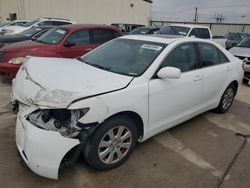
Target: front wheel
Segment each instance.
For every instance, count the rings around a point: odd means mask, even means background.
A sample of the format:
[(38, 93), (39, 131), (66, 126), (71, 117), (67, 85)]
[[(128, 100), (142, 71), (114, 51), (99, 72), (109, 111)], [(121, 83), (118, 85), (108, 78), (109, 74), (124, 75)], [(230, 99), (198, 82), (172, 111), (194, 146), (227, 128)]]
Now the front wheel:
[(104, 170), (111, 169), (119, 165), (125, 161), (129, 156), (132, 152), (135, 146), (137, 139), (137, 131), (135, 123), (128, 117), (124, 116), (117, 116), (106, 121), (99, 127), (97, 129), (91, 137), (88, 142), (84, 151), (85, 158), (89, 165), (99, 170)]
[(222, 96), (220, 102), (218, 106), (215, 110), (216, 113), (225, 113), (231, 106), (233, 102), (234, 98), (235, 97), (237, 88), (236, 88), (234, 84), (230, 84), (225, 91)]

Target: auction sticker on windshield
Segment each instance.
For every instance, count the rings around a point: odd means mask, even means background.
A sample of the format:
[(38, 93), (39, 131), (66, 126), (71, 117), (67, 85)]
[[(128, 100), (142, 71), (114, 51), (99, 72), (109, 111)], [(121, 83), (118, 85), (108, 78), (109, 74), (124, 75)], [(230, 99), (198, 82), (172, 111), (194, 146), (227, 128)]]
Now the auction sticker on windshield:
[(162, 46), (155, 45), (151, 44), (143, 44), (141, 47), (141, 48), (146, 49), (152, 50), (159, 51), (162, 49)]
[(56, 32), (60, 34), (65, 34), (65, 31), (63, 30), (57, 30)]

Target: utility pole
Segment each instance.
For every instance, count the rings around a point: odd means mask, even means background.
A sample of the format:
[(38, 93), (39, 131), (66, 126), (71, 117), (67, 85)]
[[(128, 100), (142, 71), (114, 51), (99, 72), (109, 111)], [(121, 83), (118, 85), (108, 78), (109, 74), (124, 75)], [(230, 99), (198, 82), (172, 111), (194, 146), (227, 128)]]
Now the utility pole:
[(195, 8), (195, 13), (194, 22), (197, 22), (198, 20), (198, 16), (197, 15), (198, 11), (198, 7)]

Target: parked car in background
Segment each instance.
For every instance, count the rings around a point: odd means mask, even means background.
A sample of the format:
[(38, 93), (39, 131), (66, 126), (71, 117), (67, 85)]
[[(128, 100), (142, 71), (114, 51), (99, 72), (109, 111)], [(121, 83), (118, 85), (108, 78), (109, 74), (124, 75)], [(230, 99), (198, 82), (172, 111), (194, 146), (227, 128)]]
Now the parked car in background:
[(141, 26), (143, 27), (138, 27), (129, 32), (128, 34), (154, 34), (157, 30), (158, 32), (159, 28), (148, 26), (149, 27)]
[[(151, 137), (208, 110), (214, 109), (218, 113), (225, 113), (231, 106), (243, 76), (242, 62), (213, 41), (193, 38), (167, 38), (143, 35), (128, 35), (111, 41), (80, 58), (74, 59), (47, 58), (35, 57), (28, 58), (13, 81), (12, 95), (13, 103), (19, 106), (16, 124), (16, 144), (22, 159), (33, 172), (45, 177), (57, 179), (60, 166), (66, 163), (73, 164), (81, 153), (89, 165), (98, 170), (105, 170), (114, 168), (121, 164), (129, 157), (138, 141), (142, 142)], [(70, 150), (72, 155), (66, 155)]]
[(157, 30), (157, 34), (174, 35), (181, 35), (187, 37), (192, 37), (205, 39), (209, 39), (219, 44), (223, 47), (225, 48), (226, 39), (222, 38), (223, 39), (213, 38), (213, 37), (212, 33), (209, 27), (205, 26), (198, 25), (182, 24), (173, 24), (162, 27), (158, 32)]
[(102, 25), (66, 25), (57, 27), (50, 30), (35, 40), (24, 41), (8, 45), (0, 49), (0, 73), (3, 73), (7, 75), (11, 78), (15, 76), (19, 68), (24, 61), (25, 57), (28, 56), (56, 57), (73, 58), (78, 57), (88, 52), (102, 44), (117, 37), (122, 36), (122, 32), (114, 27)]
[(9, 35), (18, 34), (24, 31), (33, 27), (40, 26), (58, 26), (70, 24), (75, 24), (75, 22), (66, 19), (54, 18), (39, 18), (39, 19), (29, 22), (21, 26), (8, 26), (2, 30), (2, 33), (5, 35)]
[(234, 46), (243, 38), (248, 34), (246, 33), (236, 33), (230, 32), (226, 35), (225, 36), (226, 40), (227, 38), (226, 45), (226, 49), (228, 50)]
[(232, 47), (229, 51), (230, 52), (235, 56), (242, 60), (243, 60), (244, 64), (244, 72), (245, 70), (244, 76), (246, 79), (250, 81), (250, 35), (246, 35), (245, 37), (238, 42), (236, 46)]
[(112, 23), (111, 25), (116, 27), (125, 34), (127, 34), (134, 29), (138, 27), (141, 27), (146, 25), (134, 24), (120, 23)]
[(2, 29), (4, 29), (8, 27), (9, 26), (21, 26), (29, 22), (30, 21), (24, 20), (17, 20), (8, 22), (5, 23), (0, 25), (0, 36), (2, 33)]
[(12, 35), (8, 35), (0, 36), (0, 48), (7, 45), (12, 43), (24, 41), (29, 40), (34, 40), (39, 37), (51, 28), (53, 27), (49, 26), (45, 26), (43, 27), (33, 27), (20, 33), (21, 34)]

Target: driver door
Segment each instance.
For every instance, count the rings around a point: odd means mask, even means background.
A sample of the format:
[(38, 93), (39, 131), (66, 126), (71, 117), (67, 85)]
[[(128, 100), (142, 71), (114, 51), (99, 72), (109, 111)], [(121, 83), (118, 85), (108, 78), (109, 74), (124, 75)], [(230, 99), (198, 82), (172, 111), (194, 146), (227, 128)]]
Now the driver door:
[(58, 55), (59, 53), (62, 57), (69, 58), (73, 58), (81, 56), (87, 53), (96, 47), (96, 45), (92, 44), (91, 43), (89, 30), (81, 30), (74, 32), (70, 35), (68, 37), (65, 41), (63, 45), (63, 46), (58, 49)]
[(170, 67), (175, 67), (181, 69), (181, 77), (178, 79), (172, 79), (168, 78), (164, 79), (158, 78), (156, 77), (150, 80), (149, 85), (149, 132), (155, 134), (173, 126), (174, 125), (184, 121), (195, 115), (195, 114), (201, 110), (202, 99), (201, 94), (202, 80), (202, 76), (199, 64), (197, 58), (195, 47), (192, 43), (183, 43), (172, 50), (162, 63), (161, 68), (169, 66)]

